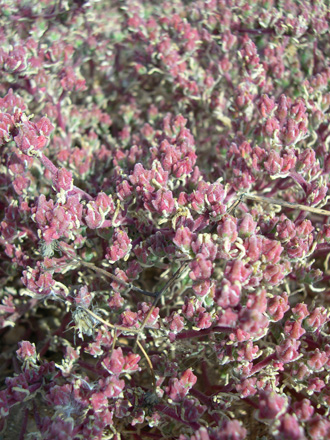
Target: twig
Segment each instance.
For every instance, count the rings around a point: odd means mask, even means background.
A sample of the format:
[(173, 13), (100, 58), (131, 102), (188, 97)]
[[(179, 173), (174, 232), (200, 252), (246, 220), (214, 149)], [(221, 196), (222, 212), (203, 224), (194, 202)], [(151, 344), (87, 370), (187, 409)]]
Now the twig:
[(153, 386), (154, 390), (156, 390), (156, 380), (154, 371), (153, 366), (150, 359), (148, 355), (144, 349), (144, 348), (137, 338), (136, 343), (140, 349), (144, 356), (148, 364), (150, 370), (151, 376), (152, 374)]
[(138, 339), (141, 333), (145, 327), (157, 304), (159, 300), (165, 291), (169, 289), (180, 276), (189, 264), (190, 260), (184, 262), (168, 281), (162, 289), (158, 292), (156, 294), (155, 298), (149, 311), (144, 319), (140, 328), (139, 329), (139, 333), (137, 337), (136, 343), (138, 343)]
[[(133, 333), (137, 335), (136, 343), (144, 356), (146, 360), (150, 370), (152, 377), (153, 384), (153, 388), (156, 389), (156, 380), (152, 363), (148, 355), (144, 349), (142, 345), (138, 340), (139, 335), (141, 331), (141, 327), (140, 329), (134, 329), (123, 327), (118, 325), (114, 325), (104, 320), (96, 314), (90, 310), (82, 306), (80, 306), (82, 309), (94, 318), (106, 326), (114, 330), (120, 330), (120, 331)], [(117, 338), (117, 333), (115, 333), (111, 352), (113, 352)]]
[(244, 198), (256, 201), (263, 202), (270, 204), (282, 206), (294, 209), (298, 209), (322, 215), (330, 216), (330, 211), (325, 210), (320, 208), (315, 208), (310, 206), (304, 205), (297, 203), (288, 202), (278, 199), (269, 198), (245, 193), (242, 193), (237, 199), (236, 201), (241, 201), (242, 198)]
[(92, 263), (90, 263), (86, 262), (79, 258), (75, 258), (77, 262), (78, 262), (83, 266), (87, 267), (98, 273), (99, 273), (128, 288), (142, 294), (155, 298), (157, 294), (158, 293), (154, 293), (146, 291), (137, 287), (131, 283), (128, 283), (124, 281), (118, 277), (110, 273), (103, 269), (98, 267)]
[(118, 325), (114, 325), (104, 320), (96, 314), (90, 310), (82, 306), (78, 306), (91, 316), (106, 326), (112, 329), (121, 330), (119, 331), (127, 332), (135, 334), (139, 334), (140, 330), (141, 329), (134, 329), (125, 327)]

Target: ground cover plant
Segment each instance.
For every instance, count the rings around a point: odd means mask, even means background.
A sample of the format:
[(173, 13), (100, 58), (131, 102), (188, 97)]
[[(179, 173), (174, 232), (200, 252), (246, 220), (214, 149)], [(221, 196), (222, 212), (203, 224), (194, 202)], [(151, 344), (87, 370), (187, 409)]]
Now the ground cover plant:
[(330, 402), (330, 301), (329, 148), (330, 68), (329, 1), (220, 0), (164, 1), (5, 0), (0, 2), (0, 133), (1, 153), (0, 176), (0, 336), (0, 435), (2, 439), (177, 439), (181, 440), (312, 439), (330, 438), (329, 406)]

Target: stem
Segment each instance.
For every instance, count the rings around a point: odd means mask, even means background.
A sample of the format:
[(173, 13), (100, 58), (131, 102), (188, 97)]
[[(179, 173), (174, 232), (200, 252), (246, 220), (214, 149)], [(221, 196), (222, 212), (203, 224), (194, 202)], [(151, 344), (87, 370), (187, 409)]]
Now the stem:
[(186, 268), (188, 265), (190, 261), (185, 261), (181, 266), (174, 274), (165, 285), (156, 295), (151, 307), (144, 320), (139, 330), (140, 334), (142, 332), (146, 325), (156, 306), (159, 300), (165, 291), (169, 289), (179, 277)]
[(47, 170), (49, 170), (53, 176), (56, 176), (58, 172), (58, 168), (54, 165), (52, 161), (49, 159), (42, 153), (40, 159), (40, 160)]
[(269, 365), (272, 361), (276, 359), (277, 357), (276, 353), (274, 353), (268, 356), (264, 359), (253, 366), (250, 373), (247, 377), (249, 377), (260, 371), (262, 369)]
[(28, 420), (29, 410), (27, 407), (24, 412), (23, 419), (23, 420), (19, 437), (19, 440), (24, 440), (27, 427)]
[(250, 194), (245, 194), (245, 193), (241, 195), (241, 197), (260, 202), (287, 207), (293, 209), (298, 209), (322, 215), (330, 216), (330, 211), (319, 208), (315, 208), (310, 206), (303, 205), (298, 203), (294, 203), (288, 202), (282, 200), (269, 198), (261, 196), (258, 196)]
[(212, 333), (231, 333), (233, 330), (233, 328), (229, 327), (215, 326), (217, 327), (211, 327), (207, 329), (201, 330), (200, 331), (190, 330), (183, 332), (182, 332), (175, 336), (177, 340), (193, 338), (194, 337), (199, 337), (211, 334)]
[(139, 330), (131, 328), (125, 327), (118, 325), (114, 325), (104, 320), (100, 317), (90, 310), (82, 306), (78, 306), (94, 318), (103, 324), (107, 327), (125, 332), (136, 334), (140, 333), (139, 332)]
[[(42, 153), (40, 160), (45, 167), (46, 169), (50, 171), (53, 177), (57, 177), (58, 169), (53, 162), (49, 159)], [(75, 193), (79, 193), (86, 197), (89, 200), (93, 200), (93, 197), (91, 196), (83, 190), (75, 186), (73, 186), (73, 190), (68, 193), (70, 194), (71, 192)]]
[(146, 291), (135, 286), (131, 283), (127, 283), (121, 279), (107, 271), (94, 265), (93, 263), (89, 263), (77, 258), (76, 259), (81, 265), (89, 268), (96, 272), (101, 274), (126, 287), (132, 290), (145, 295), (147, 296), (154, 297), (156, 296), (156, 294), (151, 292)]
[(308, 189), (308, 185), (305, 179), (298, 173), (293, 171), (293, 172), (290, 173), (290, 177), (304, 190), (305, 194), (307, 193)]
[(183, 420), (178, 416), (174, 410), (162, 404), (159, 404), (155, 406), (155, 408), (156, 410), (161, 412), (167, 415), (173, 419), (190, 427), (194, 430), (198, 430), (200, 427), (200, 425), (198, 423), (194, 422), (190, 422)]

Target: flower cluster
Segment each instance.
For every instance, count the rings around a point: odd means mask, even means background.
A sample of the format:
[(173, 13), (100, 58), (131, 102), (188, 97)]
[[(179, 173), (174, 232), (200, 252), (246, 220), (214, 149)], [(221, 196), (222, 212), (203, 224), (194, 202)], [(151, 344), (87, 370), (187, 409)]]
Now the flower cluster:
[(5, 1), (0, 18), (0, 157), (0, 256), (0, 330), (1, 334), (0, 431), (6, 438), (67, 439), (176, 438), (182, 440), (240, 440), (257, 438), (307, 440), (330, 438), (330, 326), (330, 228), (328, 224), (330, 179), (329, 124), (330, 94), (330, 17), (327, 2), (309, 0), (280, 2), (260, 0), (214, 0), (146, 2), (141, 0), (107, 1)]

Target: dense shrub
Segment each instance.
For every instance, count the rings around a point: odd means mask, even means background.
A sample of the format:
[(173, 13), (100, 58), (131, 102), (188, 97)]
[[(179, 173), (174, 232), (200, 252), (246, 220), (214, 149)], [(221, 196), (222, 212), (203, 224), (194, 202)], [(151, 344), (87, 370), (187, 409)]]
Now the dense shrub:
[(0, 50), (1, 234), (0, 298), (1, 354), (0, 427), (4, 439), (178, 439), (182, 440), (313, 439), (330, 438), (329, 406), (330, 402), (329, 266), (330, 236), (328, 201), (330, 162), (329, 142), (330, 66), (329, 6), (327, 1), (220, 0), (172, 1), (13, 0), (1, 2)]

